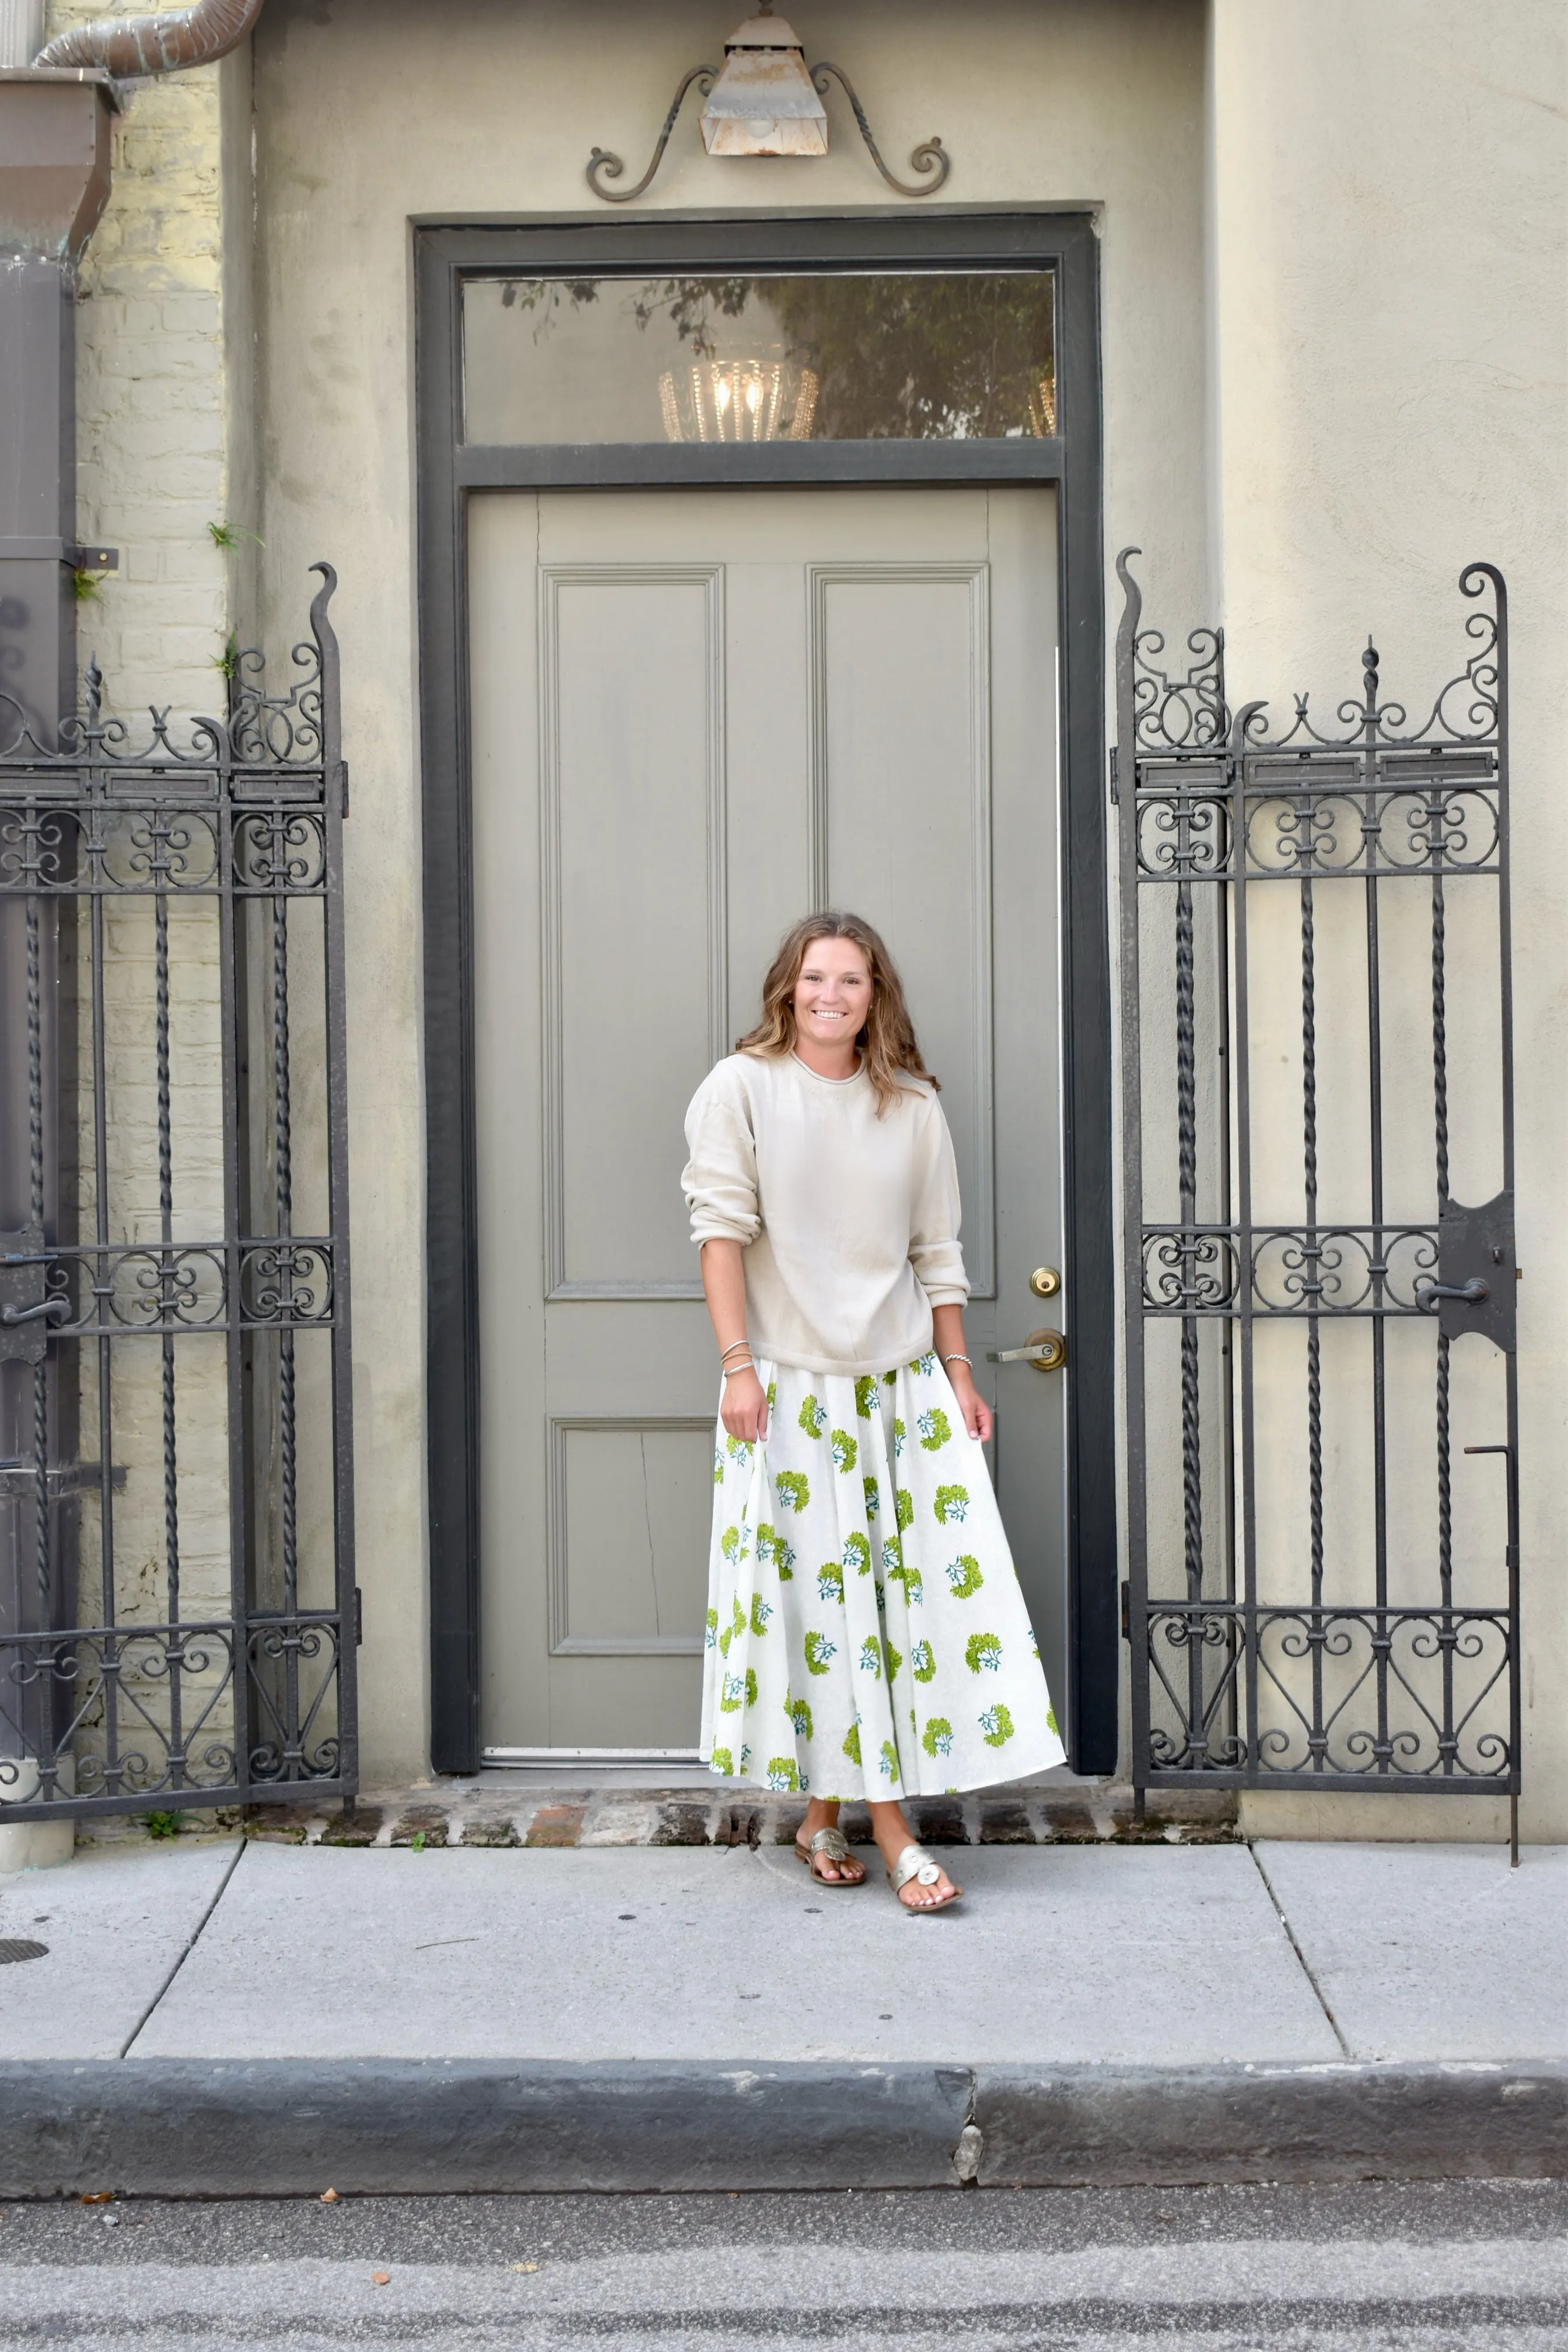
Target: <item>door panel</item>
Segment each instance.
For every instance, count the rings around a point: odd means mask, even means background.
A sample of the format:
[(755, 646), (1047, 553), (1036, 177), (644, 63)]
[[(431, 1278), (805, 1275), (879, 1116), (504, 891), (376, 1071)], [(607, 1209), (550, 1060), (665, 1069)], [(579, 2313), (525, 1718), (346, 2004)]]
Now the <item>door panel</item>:
[(853, 905), (889, 935), (953, 1129), (964, 1195), (972, 1353), (1000, 1409), (995, 1465), (1004, 1510), (1059, 1704), (1063, 1697), (1062, 1379), (981, 1360), (1054, 1316), (1028, 1296), (1029, 1269), (1061, 1259), (1056, 939), (1056, 517), (1051, 491), (800, 490), (488, 496), (470, 502), (475, 960), (480, 1270), (483, 1722), (487, 1748), (691, 1749), (697, 1735), (715, 1362), (679, 1188), (684, 1107), (704, 1072), (752, 1020), (779, 934), (810, 904)]

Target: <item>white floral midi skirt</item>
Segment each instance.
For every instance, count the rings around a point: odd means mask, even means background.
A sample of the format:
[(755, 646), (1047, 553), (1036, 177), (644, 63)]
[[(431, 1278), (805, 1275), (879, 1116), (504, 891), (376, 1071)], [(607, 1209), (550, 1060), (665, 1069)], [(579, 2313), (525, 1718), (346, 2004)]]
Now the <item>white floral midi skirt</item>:
[(1065, 1760), (1037, 1650), (979, 1441), (969, 1436), (945, 1371), (930, 1353), (910, 1365), (856, 1380), (760, 1361), (770, 1409), (766, 1439), (754, 1446), (717, 1431), (700, 1754), (716, 1773), (833, 1799), (955, 1792), (1024, 1777)]

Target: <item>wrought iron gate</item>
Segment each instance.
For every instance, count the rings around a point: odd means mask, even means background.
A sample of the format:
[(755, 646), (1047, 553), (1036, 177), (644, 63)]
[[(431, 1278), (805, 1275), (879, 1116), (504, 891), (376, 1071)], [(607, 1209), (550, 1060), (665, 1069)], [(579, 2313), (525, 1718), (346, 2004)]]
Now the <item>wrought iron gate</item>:
[(340, 755), (338, 647), (326, 614), (336, 575), (323, 574), (289, 691), (268, 696), (258, 655), (229, 661), (227, 715), (175, 730), (157, 709), (143, 739), (101, 709), (102, 678), (89, 668), (82, 712), (50, 736), (0, 693), (0, 1822), (121, 1812), (349, 1794), (355, 1787), (352, 1439), (349, 1349), (342, 856), (347, 775)]
[(1519, 1575), (1505, 586), (1489, 564), (1465, 571), (1469, 657), (1419, 726), (1382, 695), (1376, 650), (1363, 654), (1363, 688), (1320, 734), (1302, 695), (1284, 732), (1269, 735), (1262, 704), (1228, 705), (1222, 632), (1199, 629), (1169, 671), (1163, 635), (1144, 629), (1128, 549), (1117, 562), (1126, 597), (1117, 653), (1118, 742), (1112, 775), (1120, 822), (1131, 1558), (1124, 1615), (1131, 1647), (1135, 1785), (1490, 1792), (1516, 1800), (1520, 1782)]

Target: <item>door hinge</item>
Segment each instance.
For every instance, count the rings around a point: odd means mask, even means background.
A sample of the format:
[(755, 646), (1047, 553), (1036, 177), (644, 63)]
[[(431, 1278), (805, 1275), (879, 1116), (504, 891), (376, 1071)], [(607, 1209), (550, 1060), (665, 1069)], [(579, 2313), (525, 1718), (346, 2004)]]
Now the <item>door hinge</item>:
[(1123, 1641), (1131, 1643), (1131, 1593), (1130, 1581), (1124, 1580), (1121, 1586), (1121, 1631)]
[(363, 1599), (361, 1588), (356, 1585), (353, 1590), (353, 1635), (355, 1647), (360, 1646), (363, 1643)]

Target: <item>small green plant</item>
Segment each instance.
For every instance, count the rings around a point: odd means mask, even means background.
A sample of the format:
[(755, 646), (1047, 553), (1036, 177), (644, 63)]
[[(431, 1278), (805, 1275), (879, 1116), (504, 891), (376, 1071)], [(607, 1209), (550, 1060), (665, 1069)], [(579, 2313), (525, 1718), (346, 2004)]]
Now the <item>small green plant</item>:
[(143, 1825), (150, 1838), (156, 1840), (173, 1839), (179, 1834), (180, 1816), (176, 1811), (154, 1811), (142, 1816)]
[(88, 604), (101, 601), (101, 589), (103, 574), (81, 567), (73, 570), (72, 577), (74, 599), (79, 604)]
[(230, 552), (237, 551), (243, 541), (249, 541), (261, 549), (266, 545), (256, 533), (241, 526), (224, 520), (208, 522), (206, 528), (213, 543), (220, 551)]
[(410, 1840), (410, 1850), (416, 1853), (421, 1853), (425, 1850), (426, 1843), (426, 1834), (422, 1830), (414, 1833)]
[(220, 653), (212, 656), (212, 664), (226, 678), (232, 679), (237, 676), (239, 668), (239, 648), (237, 635), (231, 630)]

